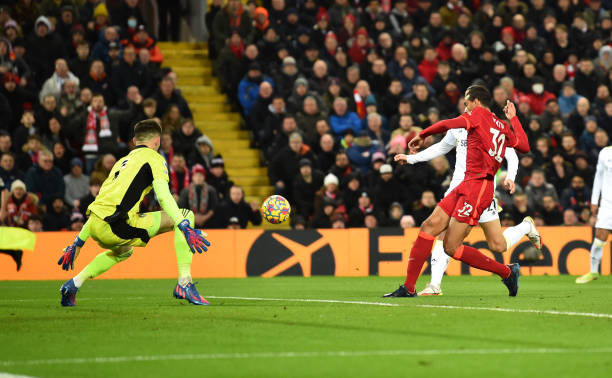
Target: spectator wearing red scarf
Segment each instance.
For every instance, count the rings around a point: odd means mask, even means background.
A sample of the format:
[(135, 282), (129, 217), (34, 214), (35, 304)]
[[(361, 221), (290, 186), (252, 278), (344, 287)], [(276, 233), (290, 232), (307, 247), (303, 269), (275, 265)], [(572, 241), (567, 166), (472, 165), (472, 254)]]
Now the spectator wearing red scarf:
[(224, 9), (216, 14), (212, 24), (211, 34), (213, 35), (216, 51), (220, 51), (226, 45), (226, 41), (230, 34), (232, 29), (238, 29), (239, 33), (243, 40), (249, 42), (252, 40), (254, 32), (253, 21), (248, 12), (245, 12), (240, 0), (228, 0), (228, 2)]
[(188, 169), (186, 163), (184, 155), (179, 153), (175, 153), (172, 158), (171, 163), (169, 169), (169, 179), (170, 189), (177, 202), (181, 191), (189, 186), (190, 182), (190, 174)]

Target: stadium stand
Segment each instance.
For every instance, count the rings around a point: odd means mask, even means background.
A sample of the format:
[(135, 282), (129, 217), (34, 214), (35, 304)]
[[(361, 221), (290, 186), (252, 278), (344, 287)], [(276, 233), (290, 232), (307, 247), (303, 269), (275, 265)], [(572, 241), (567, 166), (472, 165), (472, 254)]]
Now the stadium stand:
[[(77, 230), (115, 160), (131, 148), (131, 125), (144, 118), (158, 117), (164, 128), (160, 153), (168, 160), (172, 193), (195, 210), (200, 227), (212, 228), (261, 223), (256, 206), (272, 192), (286, 196), (294, 207), (291, 226), (333, 227), (419, 226), (448, 186), (454, 162), (454, 152), (427, 163), (399, 166), (392, 160), (420, 130), (442, 118), (454, 117), (464, 110), (462, 92), (475, 81), (485, 84), (493, 94), (492, 110), (501, 117), (506, 99), (516, 102), (521, 121), (529, 137), (532, 152), (520, 156), (516, 194), (511, 196), (498, 187), (497, 197), (504, 210), (503, 225), (511, 225), (526, 215), (534, 216), (538, 225), (593, 224), (589, 203), (595, 163), (612, 130), (612, 30), (611, 3), (606, 0), (504, 0), (315, 0), (211, 1), (205, 17), (209, 42), (158, 42), (138, 0), (64, 0), (0, 1), (0, 175), (0, 222), (8, 226)], [(160, 12), (171, 12), (170, 25), (162, 24), (159, 34), (178, 39), (177, 10), (161, 8)], [(150, 196), (142, 210), (157, 209), (154, 196)]]

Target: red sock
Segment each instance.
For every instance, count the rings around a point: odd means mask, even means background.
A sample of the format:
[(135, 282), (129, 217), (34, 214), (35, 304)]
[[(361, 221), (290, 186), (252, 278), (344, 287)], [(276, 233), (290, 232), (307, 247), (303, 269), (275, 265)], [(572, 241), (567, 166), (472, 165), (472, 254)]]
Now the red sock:
[(507, 278), (510, 274), (510, 269), (509, 267), (494, 260), (483, 254), (473, 247), (465, 245), (461, 245), (452, 258), (464, 262), (473, 267), (497, 274), (502, 278)]
[(418, 236), (411, 249), (406, 278), (404, 285), (409, 292), (414, 293), (415, 291), (415, 284), (421, 272), (422, 267), (424, 263), (430, 255), (435, 239), (433, 236), (421, 231)]

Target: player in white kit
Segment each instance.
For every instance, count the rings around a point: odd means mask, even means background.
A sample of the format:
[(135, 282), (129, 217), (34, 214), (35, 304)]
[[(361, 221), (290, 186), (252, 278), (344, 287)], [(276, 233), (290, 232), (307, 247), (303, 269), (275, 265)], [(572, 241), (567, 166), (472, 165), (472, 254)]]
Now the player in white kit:
[(591, 268), (590, 272), (576, 279), (576, 283), (581, 284), (587, 283), (597, 279), (599, 276), (599, 269), (603, 251), (603, 248), (612, 228), (612, 147), (610, 146), (602, 149), (599, 154), (596, 168), (596, 172), (593, 184), (591, 202), (591, 210), (593, 215), (597, 215), (597, 220), (595, 226), (595, 237), (592, 244), (590, 252), (591, 260)]
[[(502, 253), (518, 242), (526, 234), (531, 241), (539, 250), (541, 247), (541, 238), (531, 217), (527, 217), (518, 225), (508, 228), (502, 233), (495, 198), (491, 204), (481, 215), (479, 223), (483, 230), (491, 251), (498, 253)], [(467, 150), (467, 129), (450, 129), (441, 141), (414, 155), (405, 155), (406, 163), (411, 164), (428, 161), (444, 155), (454, 148), (456, 149), (456, 158), (455, 169), (448, 189), (445, 196), (463, 181), (465, 174)], [(442, 295), (441, 282), (445, 271), (450, 261), (450, 257), (444, 252), (442, 240), (445, 234), (441, 234), (435, 241), (431, 258), (431, 280), (422, 291), (417, 294), (421, 296), (429, 296)], [(503, 184), (512, 194), (515, 189), (514, 181), (518, 168), (518, 158), (513, 148), (506, 148), (505, 157), (508, 164), (507, 178)]]

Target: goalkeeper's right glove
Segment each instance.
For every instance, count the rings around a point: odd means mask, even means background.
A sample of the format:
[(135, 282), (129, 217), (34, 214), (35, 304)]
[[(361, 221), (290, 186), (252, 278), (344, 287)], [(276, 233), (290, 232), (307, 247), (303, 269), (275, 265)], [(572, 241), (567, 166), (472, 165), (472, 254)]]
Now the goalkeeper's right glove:
[(85, 241), (82, 240), (77, 236), (74, 241), (73, 244), (67, 247), (63, 250), (63, 254), (58, 261), (58, 265), (61, 265), (63, 270), (67, 271), (74, 268), (74, 260), (80, 248), (84, 245)]
[(192, 253), (198, 252), (199, 253), (205, 252), (209, 249), (206, 247), (210, 246), (210, 242), (206, 240), (207, 234), (201, 232), (200, 230), (192, 228), (188, 219), (185, 219), (179, 223), (177, 227), (181, 230), (190, 249)]

